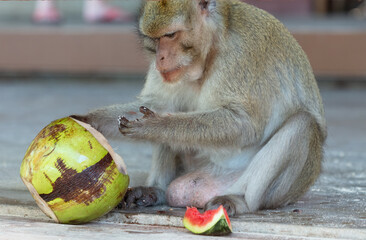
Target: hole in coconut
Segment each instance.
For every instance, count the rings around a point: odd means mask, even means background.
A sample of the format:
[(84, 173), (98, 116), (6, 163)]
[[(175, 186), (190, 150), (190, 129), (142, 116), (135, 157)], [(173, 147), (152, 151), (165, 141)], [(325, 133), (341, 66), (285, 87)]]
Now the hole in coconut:
[(127, 169), (125, 164), (121, 156), (120, 156), (116, 153), (108, 142), (108, 140), (98, 131), (89, 124), (82, 122), (73, 118), (70, 118), (90, 132), (97, 140), (109, 153), (112, 157), (117, 167), (117, 168), (122, 174), (127, 175)]
[(40, 196), (32, 184), (22, 177), (22, 180), (30, 192), (34, 199), (35, 199), (36, 203), (39, 207), (48, 217), (52, 218), (55, 222), (60, 223), (60, 222), (57, 217), (48, 205)]

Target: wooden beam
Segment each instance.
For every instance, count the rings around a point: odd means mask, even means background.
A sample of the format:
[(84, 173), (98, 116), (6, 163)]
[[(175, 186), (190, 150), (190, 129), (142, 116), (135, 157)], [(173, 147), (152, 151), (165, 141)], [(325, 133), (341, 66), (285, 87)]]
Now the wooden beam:
[[(145, 73), (148, 67), (148, 63), (142, 51), (137, 38), (132, 29), (127, 27), (123, 28), (76, 27), (62, 28), (39, 28), (35, 27), (28, 29), (0, 29), (0, 44), (1, 48), (0, 61), (0, 71), (25, 73), (34, 72), (79, 73)], [(299, 31), (293, 30), (294, 35), (307, 54), (313, 67), (315, 74), (335, 76), (366, 77), (366, 31), (339, 31), (335, 32), (327, 31)]]
[(366, 32), (338, 32), (334, 33), (330, 32), (307, 32), (305, 33), (294, 33), (294, 35), (308, 56), (315, 73), (318, 75), (344, 76), (355, 77), (366, 77)]

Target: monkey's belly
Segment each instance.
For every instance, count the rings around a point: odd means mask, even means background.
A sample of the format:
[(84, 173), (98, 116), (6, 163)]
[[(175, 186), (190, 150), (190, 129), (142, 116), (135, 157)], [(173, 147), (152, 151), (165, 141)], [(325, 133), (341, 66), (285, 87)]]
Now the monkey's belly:
[(174, 180), (169, 186), (166, 192), (167, 201), (170, 206), (177, 207), (181, 207), (192, 206), (200, 208), (203, 208), (207, 202), (211, 199), (216, 196), (223, 195), (224, 191), (227, 187), (227, 181), (225, 181), (221, 178), (219, 179), (212, 176), (206, 173), (200, 172), (194, 172), (182, 176)]

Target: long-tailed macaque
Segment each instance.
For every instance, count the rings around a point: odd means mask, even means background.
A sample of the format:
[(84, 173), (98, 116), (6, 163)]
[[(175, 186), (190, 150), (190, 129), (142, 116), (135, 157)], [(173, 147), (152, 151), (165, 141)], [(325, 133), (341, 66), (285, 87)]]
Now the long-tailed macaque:
[[(323, 154), (323, 145), (327, 134), (321, 97), (309, 62), (301, 47), (281, 23), (268, 13), (237, 0), (161, 0), (143, 2), (139, 22), (140, 37), (151, 61), (144, 88), (136, 101), (128, 104), (110, 106), (74, 117), (89, 123), (107, 136), (118, 135), (131, 139), (151, 142), (154, 146), (152, 166), (146, 186), (133, 188), (127, 194), (125, 199), (126, 207), (166, 204), (176, 207), (194, 206), (211, 210), (222, 204), (230, 215), (256, 211), (260, 209), (280, 207), (295, 201), (310, 188), (320, 173)], [(140, 118), (133, 112), (142, 112)]]

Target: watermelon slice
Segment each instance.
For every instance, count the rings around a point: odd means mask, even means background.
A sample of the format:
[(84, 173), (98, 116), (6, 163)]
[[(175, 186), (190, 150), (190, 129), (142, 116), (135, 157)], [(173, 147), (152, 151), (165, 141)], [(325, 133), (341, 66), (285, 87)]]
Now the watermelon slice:
[(232, 233), (232, 227), (228, 216), (225, 208), (221, 205), (218, 209), (212, 210), (208, 210), (202, 214), (194, 207), (188, 207), (183, 220), (183, 224), (187, 229), (196, 234), (205, 235), (226, 235)]

